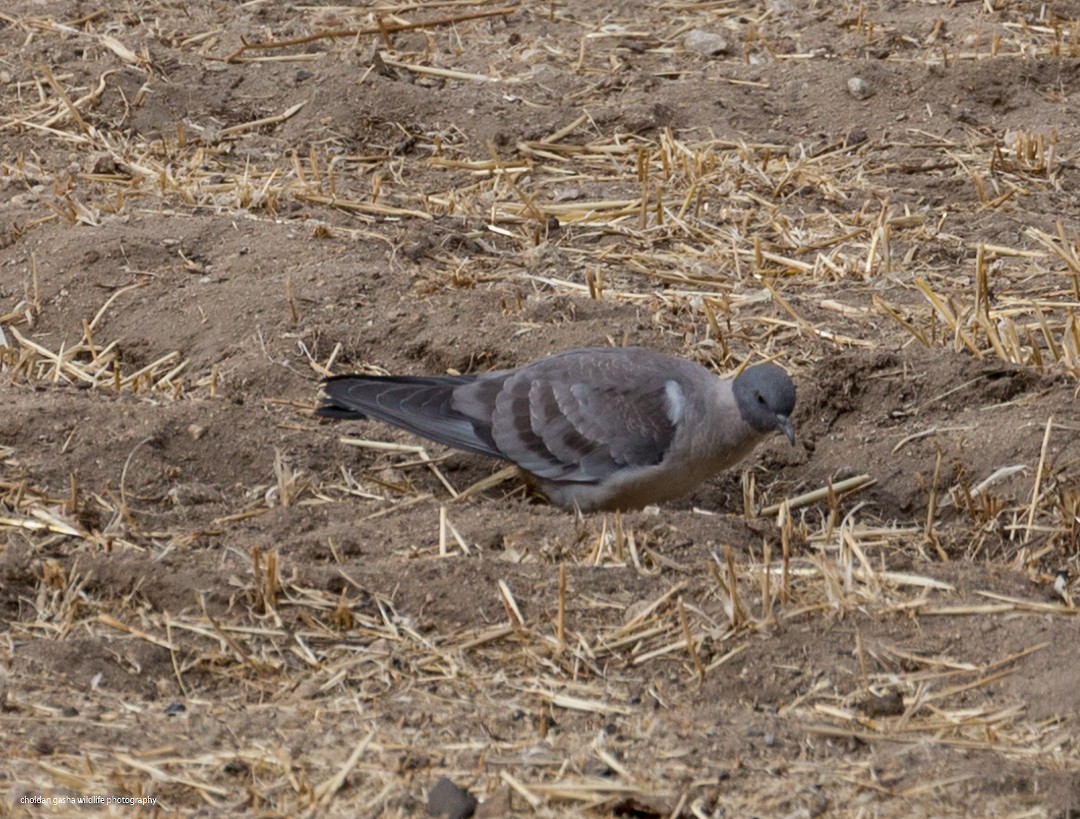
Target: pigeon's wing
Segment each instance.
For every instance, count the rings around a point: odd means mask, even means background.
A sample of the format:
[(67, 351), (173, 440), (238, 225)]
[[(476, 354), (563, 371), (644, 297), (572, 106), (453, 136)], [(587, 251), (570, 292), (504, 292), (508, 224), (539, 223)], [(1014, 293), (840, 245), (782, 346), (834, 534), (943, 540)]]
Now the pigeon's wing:
[(686, 407), (685, 380), (671, 365), (673, 360), (638, 348), (612, 349), (605, 348), (554, 355), (524, 367), (456, 388), (453, 404), (466, 416), (485, 415), (491, 419), (491, 436), (502, 457), (540, 478), (562, 482), (599, 483), (621, 470), (660, 464), (671, 446)]
[(327, 400), (315, 411), (318, 416), (330, 418), (373, 418), (392, 424), (422, 437), (456, 448), (498, 458), (505, 457), (497, 447), (490, 433), (490, 424), (454, 409), (453, 398), (455, 390), (474, 381), (476, 376), (435, 376), (429, 377), (348, 375), (330, 378), (321, 385)]

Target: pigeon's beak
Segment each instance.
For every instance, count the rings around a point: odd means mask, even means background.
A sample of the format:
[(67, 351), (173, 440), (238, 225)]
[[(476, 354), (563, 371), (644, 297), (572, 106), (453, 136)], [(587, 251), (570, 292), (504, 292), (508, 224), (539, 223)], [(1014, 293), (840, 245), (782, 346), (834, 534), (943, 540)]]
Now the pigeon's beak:
[(777, 415), (777, 426), (786, 436), (792, 445), (795, 446), (795, 436), (792, 424), (790, 418), (785, 415)]

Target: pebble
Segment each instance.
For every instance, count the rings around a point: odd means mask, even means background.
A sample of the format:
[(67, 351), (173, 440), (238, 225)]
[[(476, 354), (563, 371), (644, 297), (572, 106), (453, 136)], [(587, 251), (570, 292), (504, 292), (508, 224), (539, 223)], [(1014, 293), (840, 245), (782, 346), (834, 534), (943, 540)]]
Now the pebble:
[(871, 96), (871, 92), (867, 83), (861, 77), (853, 76), (847, 80), (847, 89), (849, 94), (854, 98), (860, 100), (864, 100)]
[(428, 815), (450, 819), (468, 819), (473, 816), (477, 806), (476, 798), (446, 778), (441, 778), (431, 788), (428, 795)]
[(686, 49), (711, 57), (726, 54), (730, 49), (730, 44), (724, 36), (706, 31), (696, 29), (689, 32), (685, 37), (684, 44)]

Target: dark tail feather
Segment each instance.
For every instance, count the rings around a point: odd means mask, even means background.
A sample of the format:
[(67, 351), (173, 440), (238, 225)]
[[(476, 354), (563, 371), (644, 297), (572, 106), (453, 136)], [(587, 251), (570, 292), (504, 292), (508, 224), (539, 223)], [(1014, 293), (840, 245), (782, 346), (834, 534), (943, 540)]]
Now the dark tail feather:
[(365, 420), (369, 417), (361, 412), (344, 408), (328, 401), (319, 405), (315, 411), (316, 416), (329, 419), (338, 420)]
[(475, 376), (380, 376), (346, 375), (327, 379), (322, 386), (326, 399), (316, 410), (317, 416), (332, 419), (377, 419), (401, 428), (420, 436), (449, 446), (494, 457), (502, 457), (490, 433), (490, 422), (470, 417), (453, 408), (453, 393), (455, 388), (475, 380)]
[(396, 424), (395, 418), (401, 410), (422, 415), (440, 416), (448, 412), (453, 389), (458, 386), (475, 380), (475, 376), (405, 376), (341, 375), (326, 379), (321, 385), (327, 400), (316, 409), (318, 416), (333, 418), (375, 418)]

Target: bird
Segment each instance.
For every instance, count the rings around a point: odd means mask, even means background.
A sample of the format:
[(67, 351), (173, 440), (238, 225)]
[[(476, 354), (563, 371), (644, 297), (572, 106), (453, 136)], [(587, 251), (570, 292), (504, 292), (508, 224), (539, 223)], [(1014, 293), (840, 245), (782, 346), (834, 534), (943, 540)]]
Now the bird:
[(512, 369), (460, 375), (420, 376), (338, 375), (322, 382), (324, 401), (314, 410), (319, 417), (331, 419), (377, 419), (442, 445), (514, 463), (529, 483), (555, 505), (571, 511), (630, 511), (674, 499), (747, 456), (770, 432), (779, 431), (796, 444), (791, 418), (796, 402), (796, 386), (783, 368), (769, 362), (750, 366), (731, 379), (722, 379), (698, 363), (637, 346), (565, 350)]

